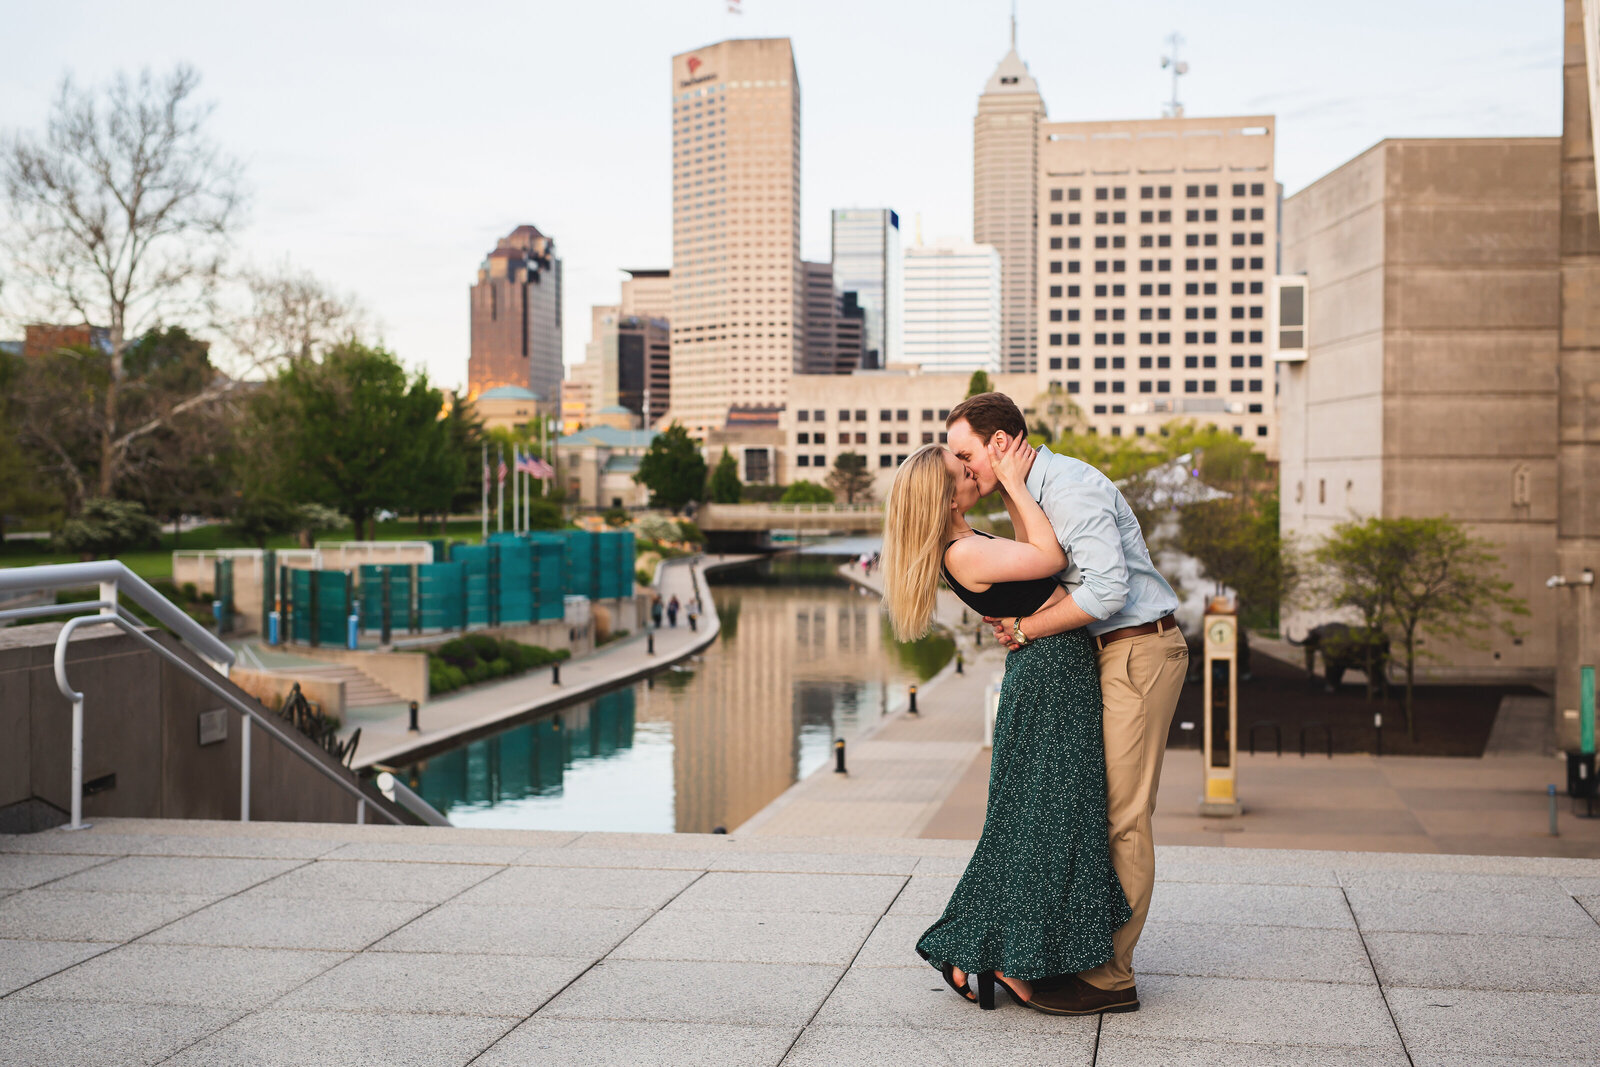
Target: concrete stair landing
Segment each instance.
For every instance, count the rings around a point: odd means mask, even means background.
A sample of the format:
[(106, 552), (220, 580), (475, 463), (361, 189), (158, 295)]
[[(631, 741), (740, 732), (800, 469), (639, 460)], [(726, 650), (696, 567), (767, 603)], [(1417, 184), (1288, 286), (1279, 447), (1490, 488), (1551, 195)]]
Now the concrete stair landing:
[(1591, 1065), (1600, 1053), (1600, 1002), (1594, 962), (1600, 952), (1600, 860), (1161, 847), (1154, 905), (1137, 957), (1142, 1011), (1103, 1018), (1051, 1018), (1008, 1003), (989, 1013), (957, 1000), (912, 948), (944, 906), (973, 844), (959, 841), (529, 832), (338, 825), (105, 820), (90, 830), (0, 838), (0, 1063), (55, 1064), (517, 1064), (919, 1065), (932, 1063), (1408, 1065), (1473, 1063)]

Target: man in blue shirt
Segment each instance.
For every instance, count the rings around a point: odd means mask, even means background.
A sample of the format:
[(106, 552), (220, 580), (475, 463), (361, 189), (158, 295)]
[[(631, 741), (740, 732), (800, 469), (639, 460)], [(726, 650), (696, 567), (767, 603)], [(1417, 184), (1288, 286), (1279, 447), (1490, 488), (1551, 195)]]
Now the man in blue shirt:
[[(1035, 614), (1020, 618), (987, 619), (1001, 642), (1014, 649), (1030, 640), (1083, 627), (1095, 639), (1104, 707), (1109, 826), (1112, 860), (1134, 915), (1114, 936), (1114, 958), (1093, 970), (1037, 984), (1029, 1006), (1049, 1013), (1079, 1015), (1138, 1010), (1132, 955), (1147, 915), (1154, 883), (1153, 812), (1166, 740), (1187, 670), (1188, 650), (1172, 616), (1179, 600), (1152, 562), (1137, 519), (1121, 492), (1102, 472), (1085, 462), (1040, 447), (1029, 472), (1026, 485), (1047, 515), (1067, 556), (1067, 567), (1056, 576), (1071, 595)], [(1026, 424), (1016, 404), (1002, 393), (972, 396), (952, 409), (947, 420), (948, 445), (976, 479), (981, 494), (999, 488), (985, 447), (993, 438), (1004, 451), (1026, 438)]]

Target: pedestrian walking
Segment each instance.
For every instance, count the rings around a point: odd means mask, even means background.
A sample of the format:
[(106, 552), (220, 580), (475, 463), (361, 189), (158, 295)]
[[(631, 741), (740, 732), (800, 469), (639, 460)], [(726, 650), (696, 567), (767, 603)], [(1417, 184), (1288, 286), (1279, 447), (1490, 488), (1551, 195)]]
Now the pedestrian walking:
[(653, 594), (650, 608), (650, 612), (653, 623), (655, 629), (659, 629), (662, 625), (663, 611), (663, 604), (659, 594)]
[(675, 628), (681, 605), (678, 597), (674, 594), (666, 606), (666, 612), (670, 627)]

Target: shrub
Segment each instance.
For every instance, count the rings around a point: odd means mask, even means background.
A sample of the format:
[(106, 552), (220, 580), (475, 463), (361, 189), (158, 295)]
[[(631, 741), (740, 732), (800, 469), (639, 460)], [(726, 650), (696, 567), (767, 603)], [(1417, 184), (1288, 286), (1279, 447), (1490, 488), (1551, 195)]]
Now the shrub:
[(615, 528), (623, 528), (631, 523), (631, 515), (625, 508), (615, 507), (606, 510), (602, 517), (604, 522), (609, 526)]
[(705, 535), (700, 529), (697, 524), (690, 520), (682, 520), (677, 523), (679, 530), (679, 539), (686, 542), (703, 545), (706, 541)]
[(786, 487), (779, 501), (788, 504), (830, 504), (834, 502), (834, 493), (822, 485), (802, 479), (791, 483)]
[(463, 639), (458, 638), (447, 642), (438, 649), (437, 655), (447, 663), (462, 670), (466, 670), (477, 662), (479, 658), (473, 648)]
[(460, 639), (469, 646), (478, 659), (487, 662), (500, 657), (500, 642), (495, 638), (485, 634), (471, 633), (464, 636)]
[(512, 664), (506, 658), (497, 658), (487, 662), (492, 677), (501, 677), (513, 672)]

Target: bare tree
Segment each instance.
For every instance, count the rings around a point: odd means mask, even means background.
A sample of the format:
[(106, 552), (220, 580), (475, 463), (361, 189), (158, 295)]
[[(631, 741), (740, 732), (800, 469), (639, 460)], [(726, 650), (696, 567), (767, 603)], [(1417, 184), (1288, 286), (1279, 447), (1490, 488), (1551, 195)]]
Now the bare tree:
[(292, 358), (311, 358), (336, 344), (365, 340), (373, 329), (366, 310), (353, 298), (337, 292), (317, 277), (284, 261), (267, 269), (252, 267), (240, 272), (237, 278), (242, 290), (237, 313), (220, 316), (215, 328), (226, 338), (245, 368), (244, 373), (273, 371)]
[(212, 108), (193, 99), (200, 78), (192, 68), (181, 64), (161, 78), (145, 70), (135, 80), (121, 74), (101, 89), (83, 89), (66, 77), (41, 134), (18, 133), (0, 142), (0, 177), (13, 221), (12, 271), (38, 309), (56, 319), (109, 327), (109, 381), (100, 399), (98, 494), (112, 496), (130, 448), (174, 415), (209, 402), (233, 387), (234, 379), (223, 377), (183, 402), (132, 427), (119, 425), (119, 394), (125, 380), (124, 356), (130, 344), (153, 326), (204, 309), (215, 290), (243, 202), (238, 164), (216, 148), (204, 130)]

